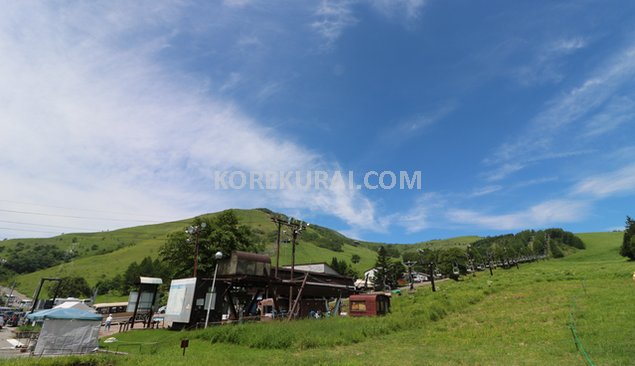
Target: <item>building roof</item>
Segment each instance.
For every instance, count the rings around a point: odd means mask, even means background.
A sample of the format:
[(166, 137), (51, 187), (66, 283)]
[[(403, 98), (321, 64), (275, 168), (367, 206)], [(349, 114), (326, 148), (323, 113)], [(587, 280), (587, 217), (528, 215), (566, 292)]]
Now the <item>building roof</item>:
[[(294, 269), (296, 270), (314, 273), (330, 274), (335, 275), (341, 275), (327, 264), (322, 262), (323, 263), (296, 264)], [(292, 267), (289, 265), (282, 267), (290, 269)]]
[(139, 279), (139, 284), (150, 284), (159, 285), (163, 284), (163, 282), (161, 278), (152, 277), (148, 277), (140, 276)]

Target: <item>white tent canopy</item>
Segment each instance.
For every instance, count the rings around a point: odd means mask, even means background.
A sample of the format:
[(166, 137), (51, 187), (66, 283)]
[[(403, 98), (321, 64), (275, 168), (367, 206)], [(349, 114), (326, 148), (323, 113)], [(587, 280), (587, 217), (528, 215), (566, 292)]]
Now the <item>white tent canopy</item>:
[(75, 354), (81, 354), (94, 351), (98, 346), (98, 339), (102, 316), (72, 308), (59, 308), (36, 312), (28, 315), (27, 318), (34, 320), (43, 320), (44, 322), (34, 350), (34, 355)]
[(63, 303), (54, 307), (54, 309), (62, 308), (63, 309), (69, 309), (71, 308), (80, 310), (93, 313), (96, 313), (95, 309), (91, 307), (80, 301), (67, 301)]

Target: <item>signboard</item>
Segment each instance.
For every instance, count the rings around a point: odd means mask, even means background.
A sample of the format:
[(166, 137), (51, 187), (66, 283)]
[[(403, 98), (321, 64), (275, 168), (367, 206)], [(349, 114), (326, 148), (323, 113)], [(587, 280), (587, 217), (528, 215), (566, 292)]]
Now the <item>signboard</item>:
[(208, 310), (208, 308), (211, 310), (215, 310), (216, 299), (216, 295), (215, 291), (214, 293), (207, 292), (209, 293), (206, 293), (205, 302), (205, 310)]
[[(142, 312), (149, 311), (152, 307), (153, 293), (144, 291), (141, 294), (137, 311)], [(134, 312), (135, 306), (137, 301), (138, 293), (137, 291), (131, 291), (129, 295), (128, 303), (126, 312)]]
[(197, 278), (186, 278), (182, 279), (172, 280), (168, 297), (168, 300), (166, 308), (166, 322), (190, 323), (191, 312), (194, 306), (194, 298), (196, 282)]

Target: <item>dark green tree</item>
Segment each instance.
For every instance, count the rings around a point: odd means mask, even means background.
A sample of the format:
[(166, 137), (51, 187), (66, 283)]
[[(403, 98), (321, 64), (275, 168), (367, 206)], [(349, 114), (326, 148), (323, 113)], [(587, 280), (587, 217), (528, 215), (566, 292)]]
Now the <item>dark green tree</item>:
[(389, 277), (390, 263), (386, 249), (382, 245), (377, 252), (377, 259), (375, 264), (374, 283), (374, 288), (379, 291), (387, 289), (389, 285)]
[(397, 261), (390, 261), (389, 266), (387, 277), (387, 283), (390, 289), (394, 289), (398, 287), (398, 281), (403, 275), (406, 268), (401, 262)]
[[(217, 251), (221, 251), (226, 257), (236, 250), (256, 252), (263, 249), (255, 243), (255, 238), (248, 226), (240, 224), (232, 210), (227, 210), (211, 218), (196, 217), (191, 225), (199, 227), (198, 235), (189, 235), (183, 230), (170, 234), (165, 244), (161, 247), (159, 252), (161, 261), (165, 264), (173, 278), (192, 276), (196, 242), (198, 241), (199, 254), (197, 276), (212, 276), (216, 260), (214, 256)], [(201, 225), (205, 223), (205, 228)]]
[(351, 262), (355, 264), (359, 263), (361, 261), (361, 257), (357, 254), (353, 254), (351, 257)]
[[(92, 291), (86, 280), (82, 277), (69, 276), (61, 279), (59, 285), (59, 289), (57, 293), (58, 298), (72, 297), (81, 298), (86, 298), (92, 296)], [(47, 285), (47, 292), (49, 297), (53, 297), (55, 293), (55, 290), (58, 284), (57, 282), (53, 282)]]
[(631, 217), (627, 216), (626, 220), (622, 246), (621, 246), (620, 250), (620, 254), (625, 257), (627, 257), (632, 260), (635, 260), (635, 240), (632, 238), (635, 238), (635, 221)]
[(332, 257), (332, 262), (331, 260), (330, 267), (332, 268), (341, 275), (350, 277), (357, 278), (359, 274), (344, 260), (339, 260), (335, 257)]

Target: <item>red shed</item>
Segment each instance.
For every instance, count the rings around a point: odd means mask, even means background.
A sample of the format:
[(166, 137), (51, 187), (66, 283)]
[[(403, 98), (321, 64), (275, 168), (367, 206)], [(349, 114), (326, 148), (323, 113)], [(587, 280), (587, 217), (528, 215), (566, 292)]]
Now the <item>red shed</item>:
[(383, 294), (365, 294), (351, 295), (349, 299), (349, 316), (369, 316), (384, 315), (390, 312), (390, 296)]

